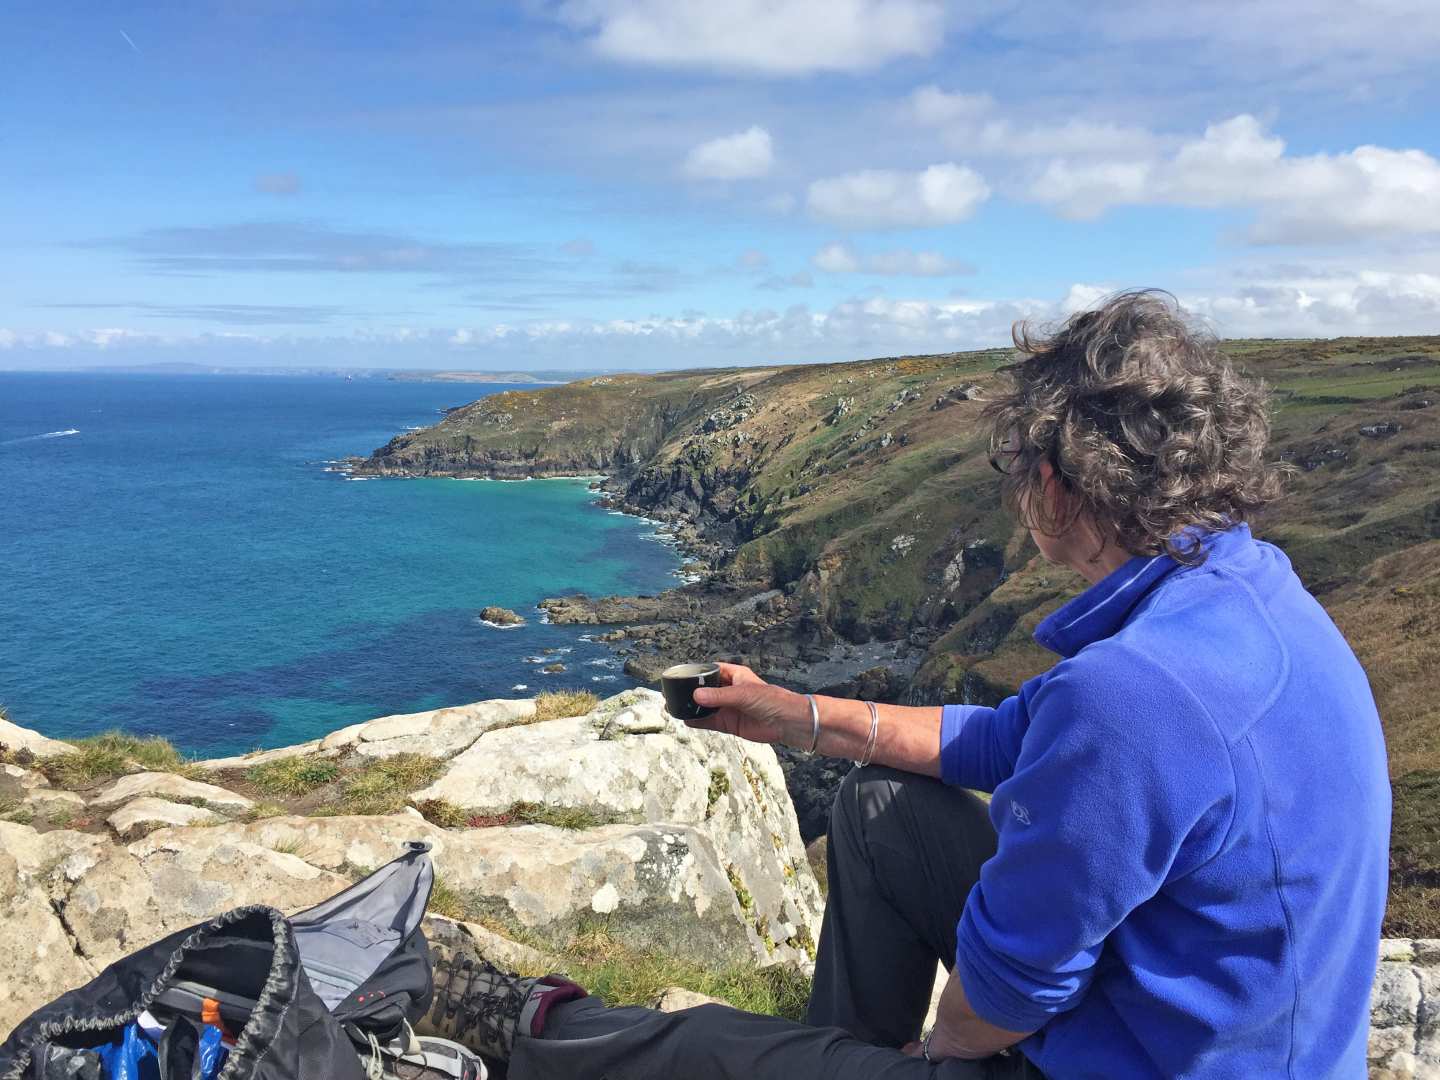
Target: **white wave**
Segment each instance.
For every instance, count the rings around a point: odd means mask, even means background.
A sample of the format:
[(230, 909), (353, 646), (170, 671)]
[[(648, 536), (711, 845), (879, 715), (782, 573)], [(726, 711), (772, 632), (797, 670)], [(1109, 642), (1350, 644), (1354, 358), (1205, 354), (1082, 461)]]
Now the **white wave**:
[(610, 668), (615, 668), (619, 666), (619, 662), (612, 658), (599, 658), (586, 661), (587, 665)]
[(592, 682), (610, 682), (617, 681), (618, 676), (614, 675), (599, 675), (590, 677)]
[(356, 482), (367, 481), (377, 479), (376, 477), (362, 476), (345, 475), (344, 480), (351, 482)]
[(516, 684), (512, 686), (512, 690), (519, 691), (524, 691), (529, 689), (528, 684)]
[(483, 619), (477, 616), (475, 620), (476, 623), (498, 630), (510, 630), (519, 629), (524, 625), (523, 623), (511, 624), (502, 624)]
[(545, 663), (547, 658), (542, 656), (528, 656), (524, 658), (526, 663), (538, 664)]

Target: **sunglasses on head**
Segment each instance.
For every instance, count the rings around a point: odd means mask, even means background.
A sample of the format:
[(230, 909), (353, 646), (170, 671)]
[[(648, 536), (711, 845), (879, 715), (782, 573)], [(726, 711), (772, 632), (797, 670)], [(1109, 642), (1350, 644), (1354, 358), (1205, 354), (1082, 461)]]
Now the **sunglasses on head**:
[(997, 473), (1007, 476), (1013, 467), (1015, 459), (1022, 453), (1021, 447), (1009, 445), (1012, 439), (1007, 439), (1006, 444), (992, 449), (988, 459), (990, 465)]

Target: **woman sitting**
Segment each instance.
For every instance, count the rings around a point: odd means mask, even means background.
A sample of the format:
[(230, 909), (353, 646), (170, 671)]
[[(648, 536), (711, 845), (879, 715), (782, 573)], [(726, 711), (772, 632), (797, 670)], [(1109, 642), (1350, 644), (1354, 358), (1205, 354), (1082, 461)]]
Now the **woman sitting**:
[[(1046, 559), (1079, 572), (1091, 587), (1040, 623), (1034, 636), (1060, 659), (997, 706), (900, 707), (801, 695), (767, 684), (746, 667), (724, 666), (725, 686), (694, 694), (720, 711), (695, 726), (862, 761), (838, 792), (829, 836), (830, 887), (807, 1025), (711, 1005), (667, 1016), (640, 1008), (608, 1009), (565, 979), (517, 980), (467, 956), (439, 959), (438, 1027), (510, 1062), (512, 1080), (628, 1078), (755, 1080), (1011, 1077), (1355, 1078), (1364, 1075), (1369, 999), (1386, 896), (1390, 800), (1381, 728), (1364, 670), (1278, 548), (1254, 539), (1245, 521), (1275, 496), (1264, 394), (1234, 372), (1210, 338), (1191, 329), (1168, 295), (1137, 291), (1073, 317), (1049, 338), (1018, 332), (1012, 391), (989, 405), (1003, 493)], [(937, 957), (950, 969), (933, 1033), (918, 1043)], [(994, 793), (988, 806), (966, 788)]]

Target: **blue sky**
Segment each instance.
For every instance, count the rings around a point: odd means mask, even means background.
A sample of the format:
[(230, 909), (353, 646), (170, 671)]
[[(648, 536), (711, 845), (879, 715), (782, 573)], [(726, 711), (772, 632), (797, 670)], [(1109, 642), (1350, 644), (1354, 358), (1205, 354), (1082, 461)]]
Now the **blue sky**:
[(1002, 344), (1015, 318), (1054, 319), (1120, 286), (1166, 286), (1227, 337), (1440, 332), (1440, 7), (1431, 0), (1203, 0), (1180, 7), (1137, 0), (949, 3), (934, 0), (530, 0), (508, 3), (287, 3), (193, 0), (187, 3), (9, 4), (0, 68), (0, 369), (182, 361), (230, 365), (431, 368), (648, 368), (849, 358)]

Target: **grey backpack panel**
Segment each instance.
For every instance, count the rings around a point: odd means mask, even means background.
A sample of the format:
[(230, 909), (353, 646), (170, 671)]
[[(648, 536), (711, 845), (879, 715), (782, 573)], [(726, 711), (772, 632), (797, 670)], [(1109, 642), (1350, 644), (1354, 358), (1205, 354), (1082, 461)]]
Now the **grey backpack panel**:
[(344, 1010), (339, 1009), (392, 958), (419, 929), (433, 885), (434, 876), (429, 843), (414, 841), (408, 843), (406, 853), (327, 901), (291, 917), (290, 923), (306, 973), (315, 991), (327, 1007), (344, 1019)]

